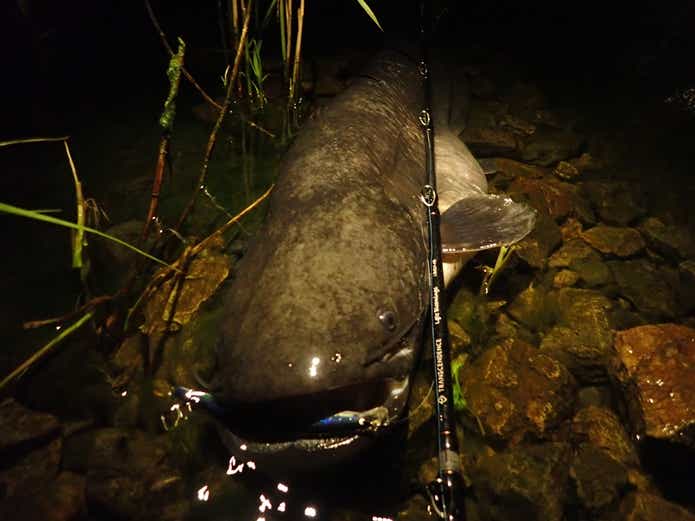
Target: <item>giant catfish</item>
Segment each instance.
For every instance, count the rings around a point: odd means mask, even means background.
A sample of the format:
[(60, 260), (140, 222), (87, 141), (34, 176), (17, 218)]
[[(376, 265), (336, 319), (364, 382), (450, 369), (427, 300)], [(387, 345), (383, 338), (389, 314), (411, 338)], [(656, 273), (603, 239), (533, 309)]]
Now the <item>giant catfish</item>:
[[(218, 365), (211, 390), (218, 416), (223, 415), (222, 437), (229, 448), (246, 450), (257, 461), (279, 459), (303, 463), (319, 453), (334, 461), (367, 448), (373, 435), (391, 428), (404, 414), (411, 377), (420, 349), (428, 298), (426, 215), (420, 194), (425, 181), (425, 145), (418, 117), (423, 107), (423, 89), (417, 61), (402, 52), (382, 52), (353, 84), (307, 122), (286, 155), (265, 222), (244, 256), (229, 288), (218, 355)], [(457, 135), (461, 128), (450, 125), (461, 110), (448, 102), (457, 91), (449, 78), (435, 77), (434, 105), (435, 155), (444, 251), (449, 258), (518, 241), (533, 228), (535, 212), (504, 197), (488, 194), (484, 171)]]

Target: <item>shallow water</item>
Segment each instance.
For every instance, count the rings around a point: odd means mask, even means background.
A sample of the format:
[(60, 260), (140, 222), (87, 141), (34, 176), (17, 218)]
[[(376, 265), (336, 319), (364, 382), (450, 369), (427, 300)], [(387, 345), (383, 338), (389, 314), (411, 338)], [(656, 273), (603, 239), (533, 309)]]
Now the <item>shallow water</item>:
[[(106, 363), (120, 339), (98, 337), (92, 332), (57, 347), (53, 355), (34, 368), (6, 392), (31, 409), (53, 413), (67, 426), (86, 419), (87, 423), (62, 437), (62, 463), (46, 473), (68, 470), (87, 477), (88, 510), (71, 518), (229, 519), (384, 519), (419, 519), (425, 508), (413, 494), (426, 461), (434, 454), (434, 439), (427, 435), (428, 423), (406, 442), (397, 433), (366, 458), (316, 477), (265, 476), (241, 455), (230, 456), (221, 445), (206, 414), (184, 412), (185, 419), (176, 425), (175, 401), (151, 379), (137, 375), (126, 387), (114, 387)], [(546, 97), (543, 107), (557, 112), (563, 122), (576, 119), (575, 130), (588, 138), (582, 149), (610, 161), (611, 167), (588, 174), (581, 181), (625, 182), (641, 195), (645, 214), (695, 233), (695, 184), (692, 143), (695, 136), (693, 114), (665, 100), (688, 87), (686, 74), (679, 75), (672, 55), (657, 61), (641, 75), (627, 69), (613, 75), (605, 57), (567, 53), (559, 68), (543, 69), (546, 58), (558, 65), (558, 58), (538, 54), (536, 44), (512, 58), (500, 42), (487, 46), (484, 37), (474, 53), (466, 50), (466, 62), (490, 79), (503, 94), (519, 78), (540, 88)], [(100, 202), (112, 224), (145, 218), (160, 133), (156, 121), (167, 86), (159, 43), (141, 23), (136, 41), (119, 50), (104, 46), (116, 67), (110, 69), (101, 55), (83, 52), (75, 37), (65, 38), (53, 56), (45, 58), (43, 73), (54, 79), (52, 88), (23, 97), (12, 128), (3, 128), (3, 136), (71, 134), (71, 147), (86, 194)], [(70, 253), (67, 231), (3, 216), (1, 223), (8, 253), (3, 259), (2, 337), (6, 348), (0, 356), (0, 370), (5, 374), (56, 334), (55, 327), (21, 330), (22, 322), (64, 315), (74, 308), (81, 291), (79, 276), (69, 267)], [(58, 143), (0, 148), (3, 176), (0, 186), (6, 202), (30, 208), (63, 208), (62, 217), (69, 218), (74, 204), (70, 173)], [(205, 185), (218, 204), (234, 215), (272, 184), (283, 148), (258, 135), (254, 144), (255, 154), (245, 177), (238, 123), (233, 123), (221, 134)], [(200, 100), (187, 84), (182, 90), (172, 142), (174, 177), (165, 179), (160, 216), (167, 227), (175, 221), (196, 179), (211, 124), (197, 120), (191, 110)], [(531, 280), (543, 280), (543, 270), (534, 271), (522, 262), (501, 277), (490, 299), (512, 301)], [(226, 219), (208, 200), (200, 197), (193, 230), (200, 237)], [(693, 474), (659, 482), (661, 495), (694, 506), (685, 493)], [(495, 259), (483, 256), (469, 264), (458, 286), (476, 293), (481, 276), (475, 266)], [(214, 335), (214, 310), (221, 305), (217, 296), (202, 307), (201, 334)], [(219, 91), (216, 72), (196, 63), (192, 52), (190, 68)], [(263, 212), (256, 212), (245, 224), (240, 236), (242, 244), (258, 225)], [(692, 310), (656, 319), (694, 325)], [(479, 455), (481, 441), (471, 432), (463, 449)], [(119, 498), (113, 476), (124, 476), (124, 497)], [(215, 45), (196, 32), (188, 44)], [(514, 42), (513, 30), (501, 42)], [(136, 15), (121, 12), (122, 21)], [(513, 17), (508, 27), (519, 28)], [(637, 52), (626, 56), (637, 62)]]

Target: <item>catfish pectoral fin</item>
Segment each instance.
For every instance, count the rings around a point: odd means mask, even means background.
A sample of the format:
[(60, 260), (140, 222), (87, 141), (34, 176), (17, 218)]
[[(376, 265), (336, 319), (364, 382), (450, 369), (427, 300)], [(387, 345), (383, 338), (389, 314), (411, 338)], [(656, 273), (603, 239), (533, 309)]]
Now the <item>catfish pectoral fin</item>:
[(442, 252), (448, 258), (469, 253), (513, 244), (524, 238), (533, 229), (536, 219), (536, 211), (524, 204), (516, 203), (510, 198), (494, 194), (478, 193), (460, 200), (447, 209), (442, 216), (441, 226), (442, 244)]

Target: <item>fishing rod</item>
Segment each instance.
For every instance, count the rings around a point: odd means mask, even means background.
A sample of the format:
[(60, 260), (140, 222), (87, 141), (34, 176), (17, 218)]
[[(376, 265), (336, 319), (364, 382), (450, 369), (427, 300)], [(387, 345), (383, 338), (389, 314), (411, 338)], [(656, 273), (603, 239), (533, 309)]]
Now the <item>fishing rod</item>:
[(426, 164), (426, 183), (422, 188), (421, 199), (426, 208), (429, 243), (428, 267), (430, 283), (430, 329), (433, 354), (434, 398), (435, 402), (439, 469), (437, 478), (427, 486), (432, 508), (438, 516), (446, 521), (461, 521), (465, 520), (464, 487), (456, 430), (452, 383), (449, 334), (444, 308), (445, 292), (440, 230), (440, 216), (437, 197), (434, 149), (434, 130), (431, 112), (431, 84), (428, 51), (432, 19), (428, 0), (419, 0), (420, 18), (421, 58), (420, 68), (424, 89), (424, 107), (419, 117), (424, 136)]

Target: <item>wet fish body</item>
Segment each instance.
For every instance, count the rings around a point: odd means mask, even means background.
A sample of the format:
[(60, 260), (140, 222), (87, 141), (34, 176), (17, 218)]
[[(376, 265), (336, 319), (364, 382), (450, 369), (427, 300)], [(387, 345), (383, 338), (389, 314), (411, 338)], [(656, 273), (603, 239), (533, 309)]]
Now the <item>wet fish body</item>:
[[(391, 428), (403, 415), (408, 396), (410, 378), (420, 350), (428, 293), (426, 214), (419, 196), (425, 179), (425, 148), (418, 116), (422, 108), (422, 81), (415, 61), (399, 52), (385, 52), (341, 95), (307, 122), (288, 152), (262, 228), (243, 257), (228, 292), (212, 395), (227, 412), (221, 431), (223, 439), (233, 451), (243, 447), (257, 458), (292, 460), (305, 464), (307, 454), (323, 454), (335, 459), (364, 450), (373, 434)], [(465, 256), (474, 251), (518, 240), (533, 227), (533, 212), (511, 200), (487, 194), (483, 171), (448, 122), (451, 111), (434, 106), (437, 171), (444, 246), (450, 256)]]

